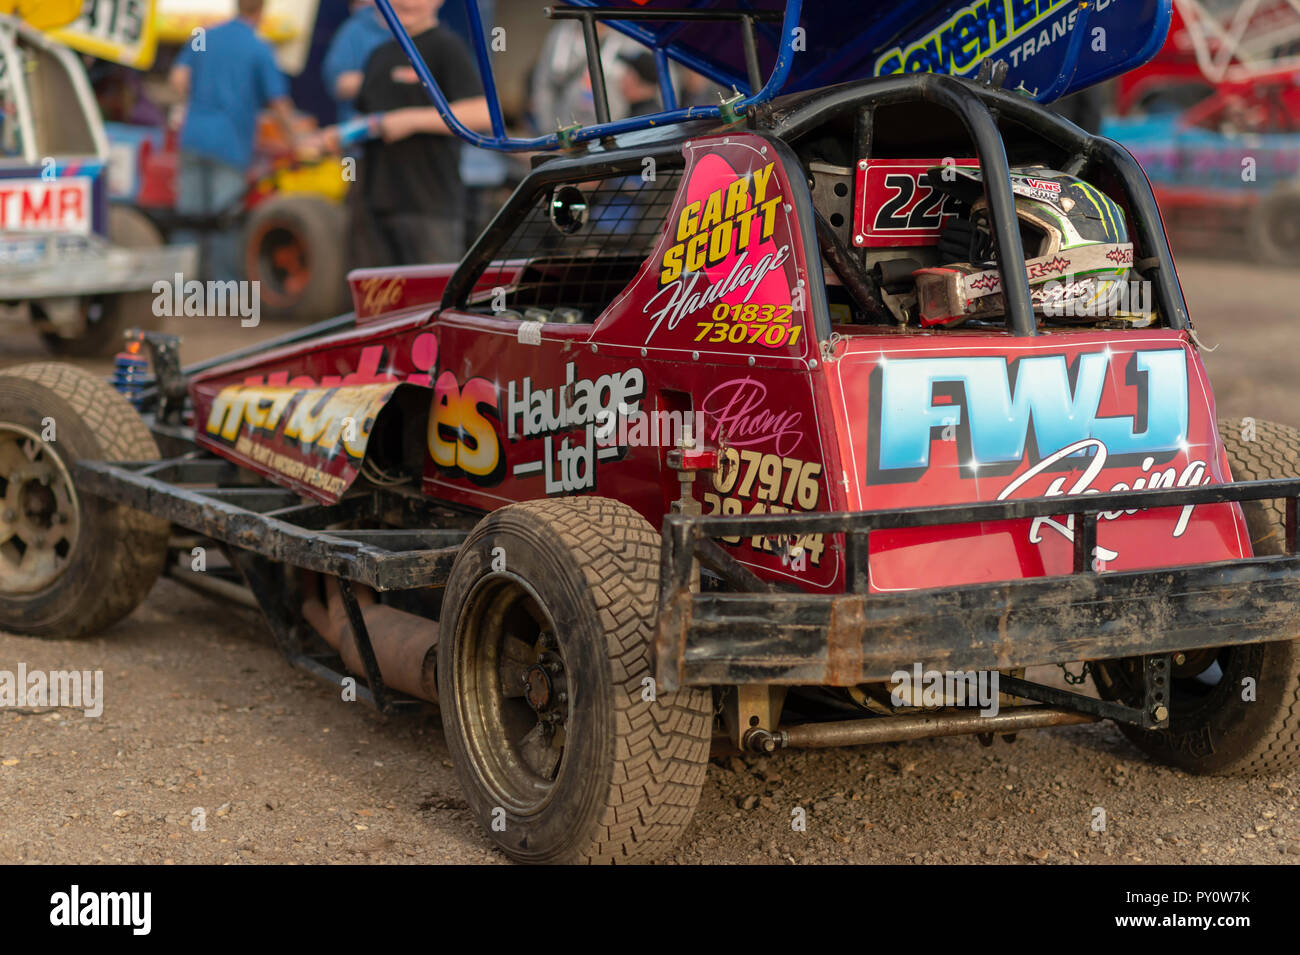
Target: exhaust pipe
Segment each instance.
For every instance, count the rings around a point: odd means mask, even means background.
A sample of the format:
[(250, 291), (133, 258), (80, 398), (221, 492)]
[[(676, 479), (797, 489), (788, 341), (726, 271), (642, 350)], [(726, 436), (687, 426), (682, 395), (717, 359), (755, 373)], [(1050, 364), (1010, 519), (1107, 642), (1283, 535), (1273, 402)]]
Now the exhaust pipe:
[[(437, 624), (429, 619), (378, 603), (372, 590), (353, 584), (354, 590), (384, 684), (407, 695), (436, 704), (436, 651), (438, 636)], [(314, 596), (304, 600), (302, 616), (340, 656), (349, 672), (365, 678), (365, 668), (356, 645), (337, 580), (332, 577), (325, 577), (326, 603)], [(317, 593), (312, 574), (304, 583), (304, 593)]]
[(744, 738), (745, 748), (767, 753), (780, 748), (824, 748), (967, 734), (1007, 734), (1026, 729), (1097, 722), (1100, 717), (1055, 707), (1036, 706), (1017, 707), (991, 716), (982, 716), (978, 714), (948, 713), (802, 724), (774, 732), (758, 729), (750, 730)]

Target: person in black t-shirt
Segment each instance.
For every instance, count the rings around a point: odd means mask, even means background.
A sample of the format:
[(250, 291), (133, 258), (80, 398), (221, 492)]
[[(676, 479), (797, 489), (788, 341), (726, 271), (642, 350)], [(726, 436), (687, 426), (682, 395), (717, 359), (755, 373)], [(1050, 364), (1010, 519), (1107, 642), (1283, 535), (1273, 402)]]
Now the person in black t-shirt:
[[(371, 137), (365, 143), (357, 179), (348, 196), (350, 257), (353, 268), (458, 261), (464, 250), (465, 191), (459, 175), (460, 141), (448, 129), (396, 40), (376, 49), (367, 63), (355, 107), (367, 120)], [(473, 131), (490, 131), (490, 117), (471, 52), (457, 36), (438, 25), (437, 14), (443, 0), (393, 0), (393, 7), (460, 122)], [(339, 126), (326, 133), (324, 141), (336, 149), (339, 142)]]

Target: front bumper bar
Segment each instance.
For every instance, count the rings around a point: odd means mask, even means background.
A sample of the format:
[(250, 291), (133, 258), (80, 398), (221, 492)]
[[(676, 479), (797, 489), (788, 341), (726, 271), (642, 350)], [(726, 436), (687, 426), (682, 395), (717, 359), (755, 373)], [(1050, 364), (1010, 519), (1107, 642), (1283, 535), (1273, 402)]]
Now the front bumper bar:
[[(845, 686), (882, 681), (919, 661), (935, 669), (982, 670), (1166, 654), (1193, 649), (1300, 637), (1300, 560), (1295, 543), (1300, 478), (1194, 487), (885, 511), (741, 517), (670, 514), (664, 524), (656, 657), (658, 686), (667, 691), (685, 685), (767, 684)], [(1074, 515), (1074, 574), (901, 592), (871, 593), (867, 585), (870, 532), (874, 530)], [(1093, 572), (1097, 514), (1105, 511), (1239, 502), (1282, 498), (1286, 503), (1285, 555), (1123, 572)], [(829, 596), (783, 591), (755, 576), (713, 541), (717, 537), (762, 535), (780, 539), (815, 533), (841, 535), (846, 559), (847, 592)], [(730, 590), (698, 593), (698, 565), (711, 568)]]

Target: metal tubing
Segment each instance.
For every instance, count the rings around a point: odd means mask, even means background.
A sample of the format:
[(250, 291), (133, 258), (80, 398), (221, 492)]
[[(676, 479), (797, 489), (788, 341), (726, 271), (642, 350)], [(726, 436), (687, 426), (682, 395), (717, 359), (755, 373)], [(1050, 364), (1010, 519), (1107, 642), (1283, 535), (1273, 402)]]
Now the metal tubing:
[[(1077, 4), (1075, 22), (1071, 28), (1071, 35), (1065, 55), (1062, 61), (1063, 67), (1047, 90), (1034, 92), (1034, 97), (1037, 102), (1048, 103), (1057, 99), (1069, 85), (1077, 70), (1078, 58), (1087, 30), (1087, 23), (1092, 4), (1086, 0), (1082, 0)], [(1068, 65), (1072, 68), (1067, 72), (1064, 65)]]
[(1099, 717), (1053, 707), (1035, 706), (1017, 708), (990, 716), (982, 716), (978, 713), (941, 713), (914, 716), (892, 717), (797, 725), (775, 733), (778, 747), (801, 748), (826, 748), (947, 736), (989, 733), (1014, 733), (1027, 729), (1098, 722)]
[[(430, 70), (392, 9), (390, 0), (376, 0), (377, 7), (448, 127), (449, 131), (471, 145), (506, 151), (525, 151), (555, 149), (564, 145), (557, 133), (530, 138), (517, 138), (496, 133), (497, 115), (493, 116), (494, 135), (489, 136), (472, 131), (456, 118)], [(719, 106), (695, 106), (620, 120), (600, 122), (577, 131), (568, 140), (574, 144), (657, 126), (664, 126), (691, 119), (721, 118)], [(793, 59), (793, 32), (798, 23), (803, 0), (787, 0), (782, 26), (782, 38), (773, 70), (764, 86), (734, 105), (735, 112), (742, 113), (754, 105), (770, 100), (778, 94), (788, 78)], [(619, 10), (617, 17), (595, 15), (596, 11), (574, 10), (567, 16), (580, 18), (587, 16), (593, 19), (676, 19), (675, 12)], [(687, 19), (737, 19), (736, 15), (725, 17), (703, 11), (688, 11)], [(603, 83), (596, 83), (593, 75), (593, 92), (603, 89)], [(756, 12), (751, 15), (758, 19), (766, 19)], [(479, 47), (485, 42), (480, 32)], [(600, 103), (600, 94), (596, 93), (596, 103)], [(485, 79), (485, 91), (490, 80)]]
[(260, 605), (250, 590), (231, 581), (202, 572), (194, 571), (174, 563), (168, 563), (164, 569), (165, 575), (183, 586), (208, 596), (219, 598), (256, 610), (261, 610)]
[(755, 22), (752, 15), (742, 15), (741, 19), (743, 48), (747, 74), (750, 84), (750, 93), (756, 92), (762, 85), (761, 70), (758, 57), (755, 34)]
[(609, 124), (610, 120), (607, 92), (602, 62), (600, 56), (600, 47), (594, 19), (590, 12), (585, 11), (580, 17), (584, 36), (584, 43), (594, 102), (597, 125)]
[(1171, 328), (1182, 329), (1192, 326), (1164, 229), (1162, 218), (1148, 179), (1138, 162), (1125, 147), (1109, 139), (1097, 137), (1090, 139), (1088, 149), (1091, 156), (1107, 165), (1117, 173), (1132, 213), (1130, 231), (1136, 232), (1139, 247), (1147, 256), (1157, 258), (1158, 264), (1154, 282), (1165, 318)]
[(1176, 329), (1189, 328), (1188, 314), (1151, 186), (1139, 164), (1125, 148), (1109, 139), (1090, 134), (1018, 93), (979, 86), (968, 80), (920, 74), (875, 79), (872, 83), (846, 84), (815, 93), (801, 103), (779, 111), (769, 132), (778, 138), (791, 142), (846, 109), (873, 108), (932, 97), (921, 90), (938, 81), (963, 86), (999, 116), (1021, 125), (1071, 153), (1076, 161), (1065, 165), (1080, 173), (1087, 164), (1097, 162), (1116, 172), (1131, 214), (1129, 226), (1144, 254), (1159, 261), (1154, 283), (1160, 307), (1169, 326)]
[(670, 64), (666, 51), (663, 47), (655, 47), (653, 52), (663, 108), (667, 110), (673, 110), (678, 108), (676, 93), (672, 80)]
[(302, 617), (340, 656), (349, 671), (366, 679), (379, 709), (386, 710), (394, 700), (392, 690), (429, 702), (437, 702), (435, 663), (438, 629), (434, 621), (376, 602), (371, 591), (353, 589), (344, 581), (327, 578), (325, 603), (313, 596), (302, 603)]
[(1024, 255), (1010, 178), (1009, 166), (1002, 137), (988, 108), (968, 87), (947, 77), (930, 76), (929, 99), (957, 114), (973, 140), (980, 163), (983, 184), (998, 252), (998, 264), (1006, 310), (1015, 334), (1024, 337), (1037, 336), (1037, 323), (1032, 308)]
[(463, 0), (469, 27), (469, 31), (474, 40), (474, 51), (478, 65), (485, 98), (489, 109), (492, 130), (495, 137), (504, 138), (506, 134), (504, 120), (490, 60), (489, 52), (477, 0)]
[(690, 525), (693, 534), (711, 537), (860, 532), (870, 530), (939, 526), (1075, 514), (1095, 514), (1102, 512), (1288, 498), (1300, 495), (1300, 478), (1282, 478), (1153, 490), (1108, 492), (1076, 498), (1044, 497), (981, 502), (972, 504), (854, 512), (808, 512), (800, 514), (769, 514), (750, 516), (691, 516), (672, 514), (665, 516), (664, 528), (677, 524)]

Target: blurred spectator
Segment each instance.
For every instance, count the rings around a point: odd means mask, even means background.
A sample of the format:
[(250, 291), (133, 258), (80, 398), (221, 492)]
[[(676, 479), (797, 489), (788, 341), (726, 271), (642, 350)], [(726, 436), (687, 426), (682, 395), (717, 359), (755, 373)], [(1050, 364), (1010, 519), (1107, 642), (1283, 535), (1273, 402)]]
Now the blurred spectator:
[(394, 39), (373, 0), (360, 0), (352, 4), (352, 14), (342, 25), (331, 41), (322, 64), (322, 72), (326, 85), (338, 106), (337, 118), (340, 124), (356, 117), (355, 100), (363, 82), (366, 63), (375, 50)]
[[(358, 112), (369, 116), (375, 137), (366, 141), (357, 184), (349, 193), (351, 260), (356, 267), (457, 261), (465, 250), (465, 190), (459, 173), (460, 141), (451, 134), (396, 40), (377, 49), (370, 57), (356, 102)], [(437, 23), (442, 0), (393, 0), (393, 8), (460, 122), (474, 131), (490, 130), (490, 115), (472, 56), (463, 41)]]
[[(182, 49), (168, 80), (187, 108), (180, 136), (180, 161), (176, 210), (185, 215), (213, 216), (235, 207), (246, 190), (247, 176), (253, 160), (254, 141), (259, 112), (268, 105), (291, 143), (295, 140), (287, 82), (275, 64), (271, 47), (257, 36), (264, 0), (238, 0), (237, 18), (203, 32)], [(233, 223), (223, 228), (205, 229), (202, 234), (202, 269), (208, 279), (227, 280), (240, 278), (237, 229)]]
[(166, 119), (164, 110), (149, 99), (143, 75), (137, 70), (104, 60), (94, 59), (88, 65), (87, 72), (99, 107), (105, 121), (155, 127), (162, 126)]
[(732, 90), (723, 87), (701, 74), (674, 64), (681, 77), (679, 99), (679, 106), (717, 106), (721, 100), (733, 94)]
[[(551, 27), (530, 79), (529, 110), (538, 133), (554, 132), (557, 126), (566, 126), (576, 122), (584, 126), (595, 123), (596, 117), (581, 25), (578, 21), (564, 20)], [(646, 49), (631, 38), (610, 29), (602, 23), (597, 26), (611, 119), (629, 116), (628, 104), (621, 90), (623, 74), (630, 69), (621, 57), (634, 55)]]
[(626, 116), (631, 117), (646, 115), (660, 110), (658, 76), (654, 55), (647, 50), (630, 55), (624, 52), (619, 59), (628, 67), (623, 71), (620, 81), (620, 92), (627, 105)]

